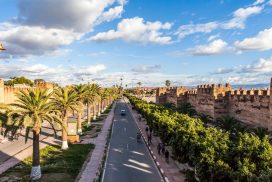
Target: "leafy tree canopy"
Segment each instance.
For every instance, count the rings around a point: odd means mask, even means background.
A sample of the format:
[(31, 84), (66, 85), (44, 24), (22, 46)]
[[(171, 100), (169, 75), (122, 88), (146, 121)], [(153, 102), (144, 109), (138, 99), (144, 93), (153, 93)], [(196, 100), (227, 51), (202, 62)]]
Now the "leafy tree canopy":
[(32, 86), (33, 86), (33, 81), (32, 81), (29, 79), (22, 76), (23, 77), (11, 77), (10, 80), (5, 81), (4, 83), (5, 85), (14, 86), (14, 84), (26, 84)]

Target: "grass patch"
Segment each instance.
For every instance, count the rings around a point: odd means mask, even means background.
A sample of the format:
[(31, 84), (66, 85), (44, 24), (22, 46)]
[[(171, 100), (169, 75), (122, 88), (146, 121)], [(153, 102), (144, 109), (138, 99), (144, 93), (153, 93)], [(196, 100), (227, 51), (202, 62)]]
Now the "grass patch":
[[(78, 174), (86, 158), (89, 153), (95, 146), (91, 144), (72, 145), (72, 143), (69, 147), (69, 149), (64, 151), (60, 149), (60, 146), (56, 145), (46, 147), (40, 151), (41, 159), (41, 163), (42, 175), (43, 175), (40, 181), (52, 181), (50, 180), (59, 181), (74, 181)], [(9, 181), (29, 181), (29, 175), (31, 170), (32, 160), (32, 156), (27, 158), (23, 161), (0, 176), (0, 182), (4, 178), (10, 177)], [(18, 180), (13, 180), (15, 178)]]
[(87, 121), (84, 121), (82, 124), (82, 129), (83, 133), (87, 132), (92, 130), (95, 126), (91, 125), (91, 127)]

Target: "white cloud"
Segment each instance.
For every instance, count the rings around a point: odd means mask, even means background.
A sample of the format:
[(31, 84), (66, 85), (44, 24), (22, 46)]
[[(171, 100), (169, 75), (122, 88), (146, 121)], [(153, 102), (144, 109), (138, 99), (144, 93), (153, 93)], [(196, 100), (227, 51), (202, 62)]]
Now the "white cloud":
[(218, 28), (219, 26), (220, 25), (216, 22), (208, 22), (210, 23), (200, 24), (194, 24), (184, 25), (180, 26), (177, 32), (175, 33), (180, 37), (178, 38), (183, 38), (189, 35), (197, 33), (209, 33)]
[(220, 37), (220, 34), (215, 34), (217, 35), (213, 35), (209, 36), (208, 40), (209, 42), (214, 40)]
[(101, 0), (97, 1), (91, 0), (70, 0), (72, 1), (62, 0), (55, 1), (47, 0), (41, 0), (37, 1), (33, 0), (20, 0), (18, 8), (18, 15), (13, 21), (0, 23), (0, 40), (6, 45), (7, 49), (1, 56), (5, 58), (22, 57), (33, 55), (40, 55), (49, 54), (57, 51), (65, 46), (70, 44), (82, 38), (86, 34), (90, 32), (95, 26), (104, 21), (110, 21), (120, 16), (123, 11), (123, 7), (127, 2), (124, 0)]
[(188, 49), (189, 52), (194, 55), (213, 55), (222, 53), (228, 50), (228, 44), (222, 40), (220, 39), (216, 39), (218, 40), (215, 40), (206, 45), (199, 45), (193, 48)]
[(127, 19), (123, 19), (122, 21), (118, 23), (117, 30), (110, 30), (107, 32), (101, 32), (89, 38), (88, 40), (93, 41), (108, 41), (117, 39), (121, 39), (128, 42), (150, 43), (161, 44), (167, 44), (171, 43), (171, 37), (167, 36), (164, 36), (162, 32), (159, 31), (164, 30), (168, 30), (171, 28), (171, 24), (167, 22), (168, 23), (162, 23), (158, 21), (154, 22), (145, 22), (143, 18), (135, 17), (133, 18)]
[(242, 73), (254, 73), (259, 72), (263, 73), (267, 72), (272, 73), (272, 57), (267, 59), (261, 58), (257, 61), (249, 65), (241, 66), (240, 70), (237, 72)]
[(244, 29), (245, 27), (245, 22), (247, 19), (249, 17), (253, 15), (260, 14), (263, 9), (262, 7), (256, 6), (251, 6), (253, 7), (241, 8), (237, 10), (233, 13), (233, 18), (227, 22), (221, 25), (225, 29), (234, 29), (232, 28)]
[(262, 31), (259, 32), (255, 37), (247, 38), (241, 41), (236, 41), (235, 44), (236, 48), (240, 50), (259, 50), (263, 51), (272, 49), (272, 28), (268, 29), (266, 29)]
[(234, 71), (234, 69), (230, 68), (219, 68), (212, 74), (225, 74), (230, 73)]
[(256, 0), (253, 4), (253, 5), (257, 5), (261, 4), (265, 2), (265, 0)]
[(131, 69), (132, 72), (138, 74), (148, 74), (156, 72), (159, 72), (160, 68), (161, 70), (161, 65), (157, 65), (157, 64), (155, 65), (140, 65), (135, 67)]
[(271, 0), (267, 3), (272, 6), (272, 0)]
[(103, 64), (96, 64), (98, 65), (93, 65), (86, 68), (82, 69), (77, 73), (80, 75), (94, 75), (105, 70), (106, 70), (106, 66)]
[(62, 85), (72, 84), (85, 83), (88, 81), (92, 81), (95, 77), (99, 76), (106, 68), (106, 66), (102, 64), (84, 66), (62, 66), (62, 65), (51, 67), (47, 66), (43, 64), (35, 64), (33, 65), (21, 63), (21, 65), (0, 64), (0, 78), (8, 79), (8, 78), (16, 76), (24, 76), (31, 79), (35, 79), (40, 78), (44, 79), (48, 81), (56, 82)]
[(111, 8), (107, 11), (102, 14), (97, 21), (98, 23), (106, 21), (107, 22), (108, 22), (118, 17), (121, 17), (121, 15), (123, 12), (124, 11), (123, 6), (117, 6), (113, 8)]
[(17, 26), (13, 24), (6, 23), (4, 24), (0, 24), (1, 28), (0, 29), (0, 38), (5, 44), (7, 48), (7, 53), (13, 55), (14, 57), (18, 56), (35, 55), (40, 55), (57, 50), (59, 48), (62, 46), (67, 45), (80, 38), (81, 34), (65, 30), (57, 29), (49, 28), (51, 29), (46, 29), (37, 26), (33, 27), (29, 26)]
[(244, 8), (240, 8), (237, 10), (233, 12), (232, 19), (228, 20), (224, 22), (214, 21), (206, 23), (198, 24), (193, 24), (183, 25), (179, 27), (175, 34), (179, 36), (179, 38), (183, 38), (190, 35), (198, 33), (209, 33), (217, 29), (244, 29), (246, 20), (251, 16), (261, 13), (263, 9), (262, 7), (258, 6), (252, 6), (250, 7)]
[(19, 21), (28, 25), (41, 26), (48, 28), (52, 28), (67, 29), (72, 30), (78, 32), (83, 32), (90, 31), (98, 18), (103, 14), (105, 8), (113, 4), (116, 0), (101, 0), (97, 1), (91, 0), (76, 0), (78, 1), (70, 0), (71, 1), (63, 0), (59, 0), (55, 1), (49, 0), (41, 0), (37, 1), (33, 0), (19, 0)]

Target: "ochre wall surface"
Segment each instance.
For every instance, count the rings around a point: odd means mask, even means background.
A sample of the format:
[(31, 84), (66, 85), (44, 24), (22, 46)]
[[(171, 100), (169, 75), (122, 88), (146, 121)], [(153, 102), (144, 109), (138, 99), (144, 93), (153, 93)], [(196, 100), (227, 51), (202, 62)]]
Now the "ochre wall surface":
[(197, 112), (206, 114), (211, 116), (214, 120), (219, 117), (226, 115), (229, 115), (237, 119), (250, 125), (265, 127), (265, 128), (272, 129), (272, 103), (271, 88), (272, 84), (270, 84), (270, 89), (262, 90), (253, 90), (255, 89), (247, 90), (232, 90), (230, 85), (228, 83), (224, 86), (220, 84), (218, 85), (213, 84), (211, 85), (201, 85), (197, 86), (197, 89), (187, 89), (183, 87), (173, 88), (157, 88), (156, 103), (161, 104), (168, 102), (175, 104), (176, 106), (183, 102), (187, 102), (194, 106)]
[(16, 93), (20, 92), (21, 91), (27, 91), (27, 89), (38, 89), (36, 88), (43, 89), (49, 89), (49, 91), (52, 91), (53, 89), (53, 84), (51, 83), (43, 82), (39, 82), (33, 87), (28, 86), (24, 85), (20, 86), (20, 85), (15, 87), (13, 86), (6, 86), (5, 87), (4, 82), (1, 78), (0, 81), (0, 103), (4, 103), (7, 104), (15, 102), (16, 98)]

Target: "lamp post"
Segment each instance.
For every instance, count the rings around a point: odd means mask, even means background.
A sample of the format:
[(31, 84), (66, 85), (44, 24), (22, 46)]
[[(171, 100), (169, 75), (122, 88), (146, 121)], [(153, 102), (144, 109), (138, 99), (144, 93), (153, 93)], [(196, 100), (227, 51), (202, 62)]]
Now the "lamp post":
[(0, 52), (5, 51), (6, 50), (3, 45), (3, 44), (0, 43)]

